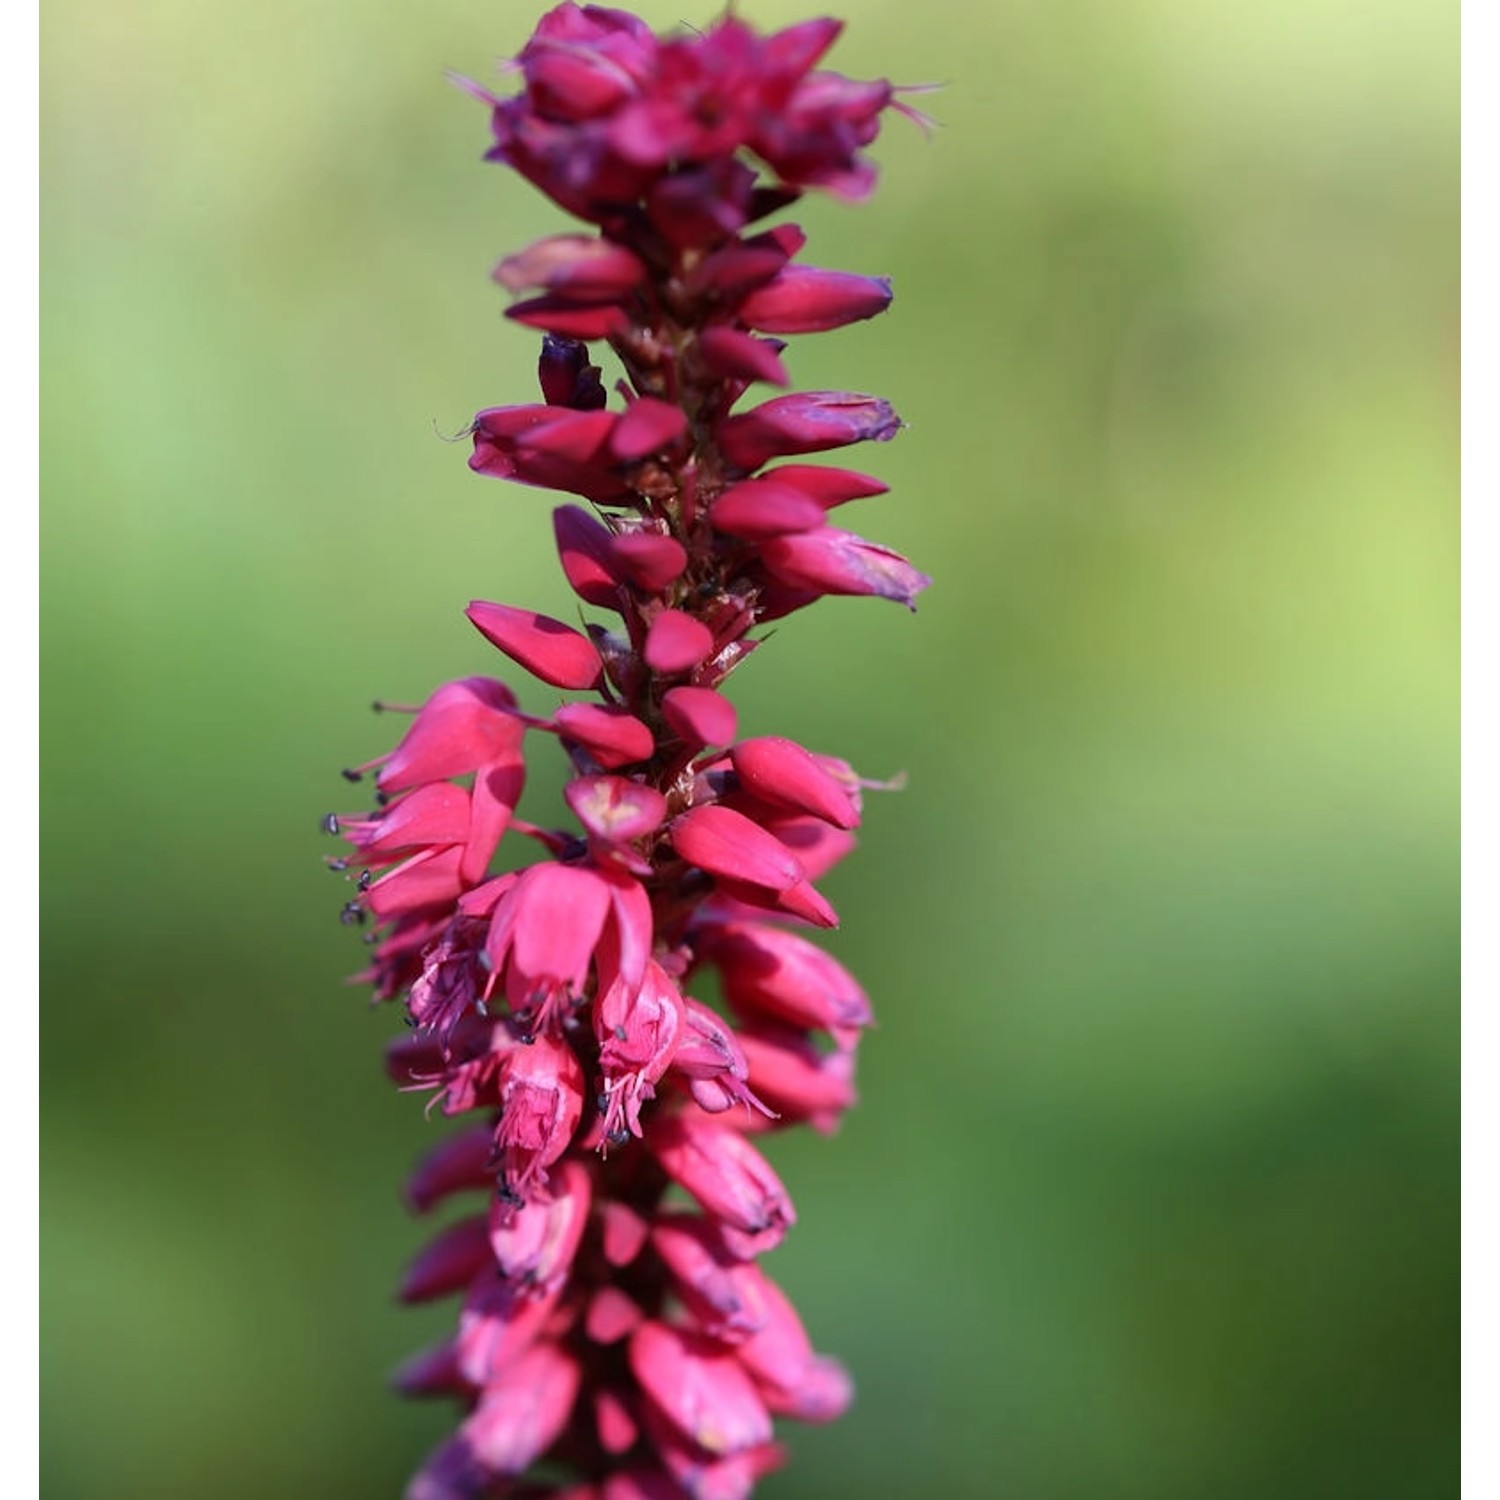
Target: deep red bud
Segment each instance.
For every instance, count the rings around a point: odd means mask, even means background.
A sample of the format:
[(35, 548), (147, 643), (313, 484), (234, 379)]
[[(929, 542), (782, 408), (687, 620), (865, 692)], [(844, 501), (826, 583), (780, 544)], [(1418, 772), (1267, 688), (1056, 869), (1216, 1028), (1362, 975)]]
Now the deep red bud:
[(687, 566), (687, 551), (676, 539), (654, 531), (632, 531), (611, 538), (609, 554), (614, 571), (647, 593), (660, 593), (679, 577)]
[(637, 256), (621, 245), (588, 235), (566, 234), (547, 237), (502, 260), (493, 271), (493, 279), (513, 293), (534, 288), (563, 293), (581, 301), (601, 301), (618, 299), (645, 278), (646, 268)]
[(650, 758), (656, 747), (649, 727), (620, 705), (584, 703), (564, 705), (553, 715), (552, 722), (564, 737), (583, 746), (604, 769), (613, 769)]
[(865, 276), (808, 266), (788, 265), (776, 278), (750, 295), (740, 307), (739, 316), (748, 326), (772, 333), (800, 334), (829, 330), (871, 317), (887, 309), (892, 297), (890, 278)]
[(544, 399), (549, 405), (581, 410), (598, 410), (606, 405), (607, 397), (601, 381), (599, 368), (590, 363), (587, 347), (583, 342), (548, 334), (544, 336), (538, 362), (538, 376)]
[(903, 555), (837, 528), (825, 527), (819, 530), (773, 538), (762, 547), (761, 557), (770, 572), (785, 583), (822, 594), (869, 595), (892, 599), (914, 609), (916, 595), (931, 584), (931, 578), (914, 568)]
[(795, 857), (780, 842), (742, 814), (725, 807), (708, 805), (693, 808), (671, 826), (671, 843), (683, 858), (712, 874), (775, 891), (786, 891), (805, 880), (805, 871)]
[(630, 404), (619, 418), (611, 439), (610, 448), (616, 458), (625, 462), (637, 460), (669, 447), (685, 434), (687, 427), (687, 417), (679, 406), (651, 397), (641, 397)]
[(559, 555), (565, 575), (574, 591), (588, 603), (602, 608), (619, 608), (618, 591), (620, 581), (611, 555), (612, 535), (601, 522), (576, 506), (564, 505), (553, 512), (554, 532)]
[(432, 1300), (467, 1286), (491, 1260), (485, 1222), (481, 1217), (459, 1220), (441, 1231), (415, 1258), (404, 1275), (399, 1291), (400, 1301), (411, 1303)]
[(726, 326), (715, 326), (703, 332), (698, 339), (699, 354), (710, 373), (721, 378), (739, 379), (748, 382), (760, 380), (782, 388), (790, 383), (790, 377), (780, 357), (777, 341), (757, 339), (751, 334)]
[(565, 689), (586, 690), (598, 685), (603, 671), (597, 651), (587, 637), (561, 622), (536, 612), (482, 601), (472, 601), (465, 614), (490, 642), (545, 683)]
[(684, 686), (670, 689), (663, 698), (662, 709), (668, 724), (684, 743), (695, 749), (717, 744), (726, 744), (733, 740), (737, 727), (737, 715), (732, 703), (716, 691), (706, 688)]
[(753, 540), (820, 528), (824, 525), (824, 509), (815, 499), (795, 487), (764, 478), (756, 478), (731, 486), (715, 502), (709, 514), (713, 525), (720, 532)]
[(657, 614), (649, 624), (644, 650), (645, 660), (654, 672), (664, 675), (671, 675), (685, 671), (703, 661), (713, 651), (714, 635), (701, 621), (679, 610), (667, 609)]
[(720, 424), (715, 435), (728, 463), (742, 470), (752, 472), (773, 457), (822, 451), (862, 441), (889, 441), (903, 426), (890, 404), (877, 398), (846, 392), (807, 392), (773, 399), (741, 415), (731, 417)]
[(735, 1454), (771, 1440), (771, 1419), (743, 1366), (711, 1341), (653, 1322), (646, 1322), (632, 1336), (629, 1353), (632, 1372), (659, 1409), (695, 1444), (713, 1454)]
[(766, 472), (762, 478), (791, 485), (816, 499), (826, 510), (851, 500), (888, 493), (889, 485), (875, 477), (851, 470), (812, 464), (785, 464)]
[(506, 310), (506, 316), (522, 325), (565, 337), (588, 341), (612, 337), (629, 326), (625, 313), (613, 304), (575, 303), (563, 294), (549, 294), (514, 304)]
[(789, 809), (810, 813), (846, 830), (858, 826), (860, 816), (847, 789), (802, 746), (782, 737), (762, 737), (741, 742), (730, 749), (730, 759), (742, 785), (759, 799)]

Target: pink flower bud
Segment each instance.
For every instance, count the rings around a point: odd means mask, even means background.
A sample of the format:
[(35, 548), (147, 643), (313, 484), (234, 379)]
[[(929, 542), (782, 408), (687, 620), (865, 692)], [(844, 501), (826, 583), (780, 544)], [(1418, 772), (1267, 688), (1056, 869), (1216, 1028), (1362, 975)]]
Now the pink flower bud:
[(629, 1405), (617, 1389), (605, 1388), (596, 1392), (594, 1399), (595, 1424), (601, 1446), (608, 1454), (619, 1455), (629, 1451), (635, 1444), (639, 1436), (639, 1427), (630, 1413)]
[(822, 451), (862, 441), (889, 441), (901, 428), (902, 424), (889, 403), (874, 397), (827, 391), (802, 393), (775, 398), (741, 415), (730, 417), (720, 424), (716, 436), (727, 461), (738, 469), (751, 472), (773, 457)]
[(611, 564), (615, 572), (648, 593), (658, 593), (664, 590), (682, 574), (688, 562), (686, 550), (674, 539), (653, 531), (636, 531), (619, 534), (611, 539), (609, 550)]
[(453, 1340), (446, 1341), (424, 1350), (404, 1361), (391, 1375), (391, 1384), (400, 1393), (411, 1396), (461, 1396), (469, 1394), (472, 1388), (459, 1369)]
[(612, 1267), (621, 1268), (632, 1264), (646, 1243), (650, 1230), (648, 1222), (626, 1203), (618, 1200), (605, 1201), (601, 1208), (603, 1250), (605, 1258)]
[(725, 997), (736, 1010), (749, 1015), (770, 1014), (800, 1026), (826, 1029), (845, 1046), (855, 1045), (859, 1030), (872, 1020), (868, 998), (858, 983), (832, 956), (799, 935), (759, 923), (733, 923), (702, 929), (697, 939), (699, 953), (719, 966)]
[(815, 465), (786, 464), (767, 471), (763, 478), (795, 487), (816, 499), (825, 510), (855, 499), (886, 494), (890, 486), (878, 479), (853, 470)]
[(586, 345), (577, 340), (547, 334), (543, 340), (538, 362), (538, 379), (546, 404), (580, 410), (599, 410), (607, 404), (607, 397), (601, 381), (599, 368), (591, 363)]
[(712, 689), (682, 686), (668, 690), (663, 699), (663, 714), (671, 728), (686, 745), (696, 749), (715, 744), (726, 744), (733, 739), (737, 729), (737, 714), (730, 701)]
[(872, 317), (886, 310), (892, 298), (891, 283), (888, 277), (870, 277), (807, 266), (790, 265), (743, 302), (738, 313), (746, 324), (763, 332), (797, 334), (829, 330)]
[(553, 511), (554, 531), (557, 548), (566, 578), (573, 589), (585, 602), (605, 608), (618, 609), (619, 576), (611, 557), (612, 535), (602, 523), (575, 506), (562, 506)]
[(710, 372), (724, 378), (733, 378), (747, 382), (762, 381), (780, 387), (790, 384), (790, 377), (780, 357), (779, 341), (759, 339), (744, 331), (721, 325), (706, 330), (699, 336), (698, 347), (700, 356)]
[(659, 1216), (651, 1236), (653, 1246), (677, 1282), (676, 1290), (702, 1333), (726, 1343), (736, 1343), (764, 1326), (766, 1315), (759, 1284), (765, 1280), (753, 1262), (744, 1261), (729, 1252), (713, 1222), (699, 1215), (671, 1213)]
[(674, 847), (683, 858), (714, 875), (777, 891), (789, 889), (805, 879), (803, 867), (784, 846), (745, 816), (727, 808), (711, 805), (696, 807), (672, 824), (670, 835)]
[(740, 1452), (771, 1440), (771, 1421), (751, 1381), (733, 1357), (723, 1353), (712, 1342), (655, 1322), (646, 1322), (632, 1336), (629, 1353), (632, 1372), (657, 1406), (686, 1437), (711, 1454), (725, 1455)]
[(854, 1057), (850, 1051), (822, 1052), (800, 1032), (781, 1027), (740, 1033), (739, 1042), (748, 1066), (750, 1080), (756, 1090), (778, 1114), (792, 1120), (806, 1120), (825, 1133), (835, 1128), (841, 1115), (854, 1104)]
[(493, 1131), (487, 1124), (456, 1132), (425, 1154), (409, 1178), (406, 1191), (407, 1200), (415, 1212), (424, 1213), (455, 1192), (489, 1185), (494, 1176), (489, 1163), (493, 1150)]
[(627, 843), (644, 837), (660, 826), (666, 815), (668, 803), (661, 793), (643, 784), (615, 776), (602, 776), (574, 778), (564, 790), (565, 799), (590, 835), (607, 843)]
[(593, 1342), (606, 1345), (616, 1343), (630, 1334), (642, 1323), (644, 1315), (638, 1304), (623, 1291), (613, 1286), (604, 1286), (599, 1289), (590, 1301), (585, 1317), (585, 1334)]
[(598, 653), (588, 638), (559, 621), (532, 611), (474, 600), (465, 613), (490, 642), (544, 682), (563, 688), (586, 690), (597, 685), (603, 673)]
[(711, 519), (715, 529), (730, 535), (752, 539), (762, 539), (792, 532), (818, 529), (824, 525), (824, 509), (816, 500), (799, 489), (762, 478), (744, 481), (726, 490), (712, 506)]
[(679, 406), (644, 395), (631, 403), (619, 418), (610, 441), (610, 448), (616, 458), (627, 462), (637, 460), (672, 446), (686, 433), (687, 418)]
[(571, 1267), (587, 1222), (591, 1196), (591, 1175), (578, 1162), (565, 1162), (554, 1175), (550, 1190), (518, 1206), (496, 1197), (491, 1204), (487, 1240), (500, 1273), (518, 1286), (547, 1294), (560, 1288)]
[(628, 325), (624, 312), (613, 304), (579, 303), (562, 294), (548, 294), (514, 304), (506, 310), (506, 317), (525, 326), (541, 330), (554, 335), (586, 341), (609, 338), (621, 333)]
[(762, 737), (741, 742), (730, 749), (730, 758), (742, 786), (761, 800), (780, 807), (811, 814), (846, 830), (859, 824), (859, 814), (846, 788), (800, 745), (781, 737)]
[(553, 715), (552, 721), (562, 736), (586, 749), (598, 764), (605, 769), (613, 769), (650, 758), (656, 748), (649, 728), (622, 706), (610, 704), (575, 703), (564, 706)]
[(401, 1282), (398, 1294), (403, 1302), (412, 1303), (432, 1300), (467, 1286), (491, 1261), (485, 1222), (481, 1217), (459, 1220), (441, 1231), (412, 1261)]
[(653, 618), (648, 628), (644, 651), (645, 660), (652, 670), (663, 675), (676, 675), (702, 662), (713, 651), (714, 637), (707, 627), (694, 617), (677, 609), (664, 609)]
[(492, 1474), (518, 1474), (553, 1443), (568, 1421), (582, 1376), (578, 1361), (551, 1342), (538, 1342), (482, 1389), (477, 1409), (461, 1424), (460, 1433), (477, 1460)]
[(732, 1252), (748, 1259), (778, 1245), (796, 1215), (783, 1185), (763, 1157), (731, 1126), (695, 1114), (680, 1114), (655, 1123), (646, 1142), (666, 1171), (709, 1213), (723, 1222), (724, 1241)]
[(819, 530), (772, 538), (762, 549), (762, 558), (770, 572), (784, 582), (817, 594), (872, 595), (892, 599), (914, 609), (915, 596), (933, 581), (915, 568), (898, 553), (836, 528), (826, 527)]
[(493, 271), (493, 279), (513, 293), (537, 287), (563, 293), (583, 301), (614, 301), (633, 289), (646, 276), (646, 268), (637, 256), (622, 245), (587, 235), (565, 234), (546, 237), (503, 259)]

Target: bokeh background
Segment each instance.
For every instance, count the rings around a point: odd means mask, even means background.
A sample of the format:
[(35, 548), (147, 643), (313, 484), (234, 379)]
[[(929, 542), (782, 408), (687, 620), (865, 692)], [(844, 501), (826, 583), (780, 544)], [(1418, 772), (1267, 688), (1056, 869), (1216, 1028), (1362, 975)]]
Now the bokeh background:
[[(940, 84), (933, 139), (893, 118), (877, 150), (884, 186), (868, 206), (805, 205), (813, 261), (896, 278), (890, 316), (794, 347), (797, 381), (888, 395), (911, 429), (863, 459), (894, 484), (858, 522), (937, 576), (916, 617), (877, 601), (832, 601), (789, 623), (735, 682), (747, 733), (785, 732), (910, 786), (871, 804), (861, 853), (827, 883), (845, 921), (832, 945), (869, 983), (881, 1022), (863, 1051), (862, 1104), (836, 1139), (786, 1140), (778, 1156), (802, 1220), (771, 1266), (860, 1381), (857, 1409), (834, 1429), (793, 1431), (794, 1464), (763, 1487), (768, 1500), (916, 1495), (1057, 1500), (1439, 1496), (1457, 1491), (1457, 5), (1405, 0), (846, 0), (842, 70)], [(384, 1373), (451, 1316), (393, 1307), (391, 1283), (421, 1236), (396, 1197), (403, 1170), (440, 1127), (383, 1081), (379, 1053), (396, 1020), (340, 980), (360, 962), (316, 823), (350, 799), (337, 769), (387, 747), (394, 727), (367, 711), (493, 662), (460, 611), (476, 595), (572, 612), (548, 545), (548, 497), (472, 477), (452, 436), (478, 407), (532, 399), (533, 337), (502, 320), (492, 260), (561, 222), (520, 180), (484, 163), (484, 112), (442, 80), (445, 66), (488, 79), (536, 18), (524, 4), (49, 0), (44, 9), (42, 1424), (44, 1492), (57, 1500), (392, 1496), (451, 1416), (389, 1396)], [(767, 27), (810, 13), (788, 0), (755, 0), (744, 12)], [(554, 799), (561, 770), (540, 746), (531, 807)], [(653, 23), (709, 18), (650, 0)]]

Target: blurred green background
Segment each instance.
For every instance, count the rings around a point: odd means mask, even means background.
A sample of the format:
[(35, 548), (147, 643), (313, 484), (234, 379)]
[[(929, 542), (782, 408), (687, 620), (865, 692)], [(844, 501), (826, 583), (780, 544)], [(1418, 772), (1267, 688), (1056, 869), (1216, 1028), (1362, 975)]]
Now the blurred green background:
[[(1439, 1496), (1457, 1492), (1457, 5), (1393, 0), (847, 0), (838, 68), (942, 85), (932, 140), (893, 118), (877, 149), (884, 186), (869, 205), (805, 204), (811, 261), (895, 277), (890, 316), (792, 349), (797, 382), (888, 395), (911, 430), (859, 458), (894, 484), (852, 522), (936, 575), (916, 618), (878, 602), (836, 600), (788, 623), (735, 681), (746, 733), (784, 732), (911, 785), (870, 805), (861, 853), (826, 883), (845, 920), (835, 950), (868, 981), (881, 1022), (863, 1052), (862, 1103), (837, 1138), (787, 1139), (779, 1155), (802, 1221), (774, 1262), (820, 1344), (854, 1366), (861, 1397), (842, 1425), (793, 1432), (794, 1464), (763, 1487), (768, 1500), (932, 1495), (1052, 1500)], [(394, 1308), (389, 1289), (420, 1235), (396, 1197), (405, 1168), (440, 1128), (383, 1081), (379, 1052), (396, 1019), (340, 980), (360, 962), (316, 821), (349, 800), (337, 770), (391, 743), (371, 697), (411, 698), (495, 660), (460, 614), (475, 595), (572, 613), (548, 543), (549, 497), (472, 477), (452, 436), (479, 406), (533, 400), (534, 337), (503, 321), (489, 265), (561, 219), (504, 169), (484, 164), (485, 114), (442, 80), (445, 66), (488, 79), (536, 18), (524, 5), (49, 0), (43, 14), (43, 1491), (57, 1500), (393, 1496), (451, 1416), (386, 1394), (385, 1371), (452, 1315)], [(532, 808), (555, 798), (561, 767), (539, 746)], [(742, 6), (767, 28), (812, 13), (786, 0)], [(653, 23), (709, 19), (653, 0)]]

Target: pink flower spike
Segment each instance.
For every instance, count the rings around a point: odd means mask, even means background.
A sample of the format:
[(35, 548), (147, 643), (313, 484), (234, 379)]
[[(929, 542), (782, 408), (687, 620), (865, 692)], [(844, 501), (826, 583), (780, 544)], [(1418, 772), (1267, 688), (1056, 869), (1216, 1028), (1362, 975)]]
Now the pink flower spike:
[(730, 758), (742, 786), (762, 801), (795, 811), (809, 813), (845, 830), (858, 826), (860, 815), (847, 789), (815, 759), (811, 753), (791, 740), (772, 736), (743, 741), (730, 748)]
[(711, 805), (694, 808), (670, 826), (672, 845), (683, 858), (714, 875), (775, 891), (785, 891), (805, 880), (805, 869), (781, 843), (742, 814), (727, 808)]
[(590, 835), (610, 844), (627, 843), (644, 837), (660, 826), (667, 814), (667, 799), (651, 787), (621, 777), (603, 775), (573, 779), (564, 789), (565, 800)]
[(664, 609), (653, 618), (648, 628), (644, 652), (646, 662), (656, 673), (673, 676), (701, 663), (714, 649), (713, 633), (695, 617), (676, 609)]
[(753, 540), (821, 528), (825, 522), (824, 509), (816, 500), (799, 489), (767, 478), (756, 478), (739, 483), (726, 490), (713, 505), (710, 513), (713, 527), (727, 534)]
[(629, 1353), (632, 1372), (657, 1406), (686, 1437), (711, 1454), (729, 1455), (769, 1442), (772, 1434), (769, 1416), (742, 1366), (710, 1341), (654, 1322), (644, 1323), (632, 1337)]
[(414, 1303), (432, 1300), (466, 1287), (491, 1261), (484, 1219), (472, 1218), (461, 1220), (441, 1231), (413, 1261), (402, 1280), (398, 1294), (402, 1302)]
[(870, 396), (823, 391), (777, 397), (741, 415), (730, 417), (720, 424), (716, 435), (727, 462), (746, 473), (758, 468), (771, 458), (833, 449), (862, 441), (890, 441), (903, 425), (888, 402)]
[(597, 686), (603, 673), (598, 653), (588, 638), (561, 622), (533, 611), (474, 600), (465, 613), (486, 639), (542, 681), (564, 689), (587, 690)]
[(694, 749), (730, 743), (737, 732), (737, 714), (732, 704), (718, 692), (708, 688), (682, 686), (670, 689), (665, 695), (662, 704), (663, 715), (671, 728), (685, 744)]
[(818, 594), (871, 595), (895, 600), (914, 610), (916, 595), (931, 584), (931, 578), (915, 569), (906, 558), (895, 552), (837, 528), (825, 527), (820, 530), (773, 538), (764, 545), (761, 555), (769, 571), (784, 582)]
[(870, 277), (808, 266), (788, 265), (776, 278), (755, 292), (742, 303), (738, 315), (748, 326), (770, 333), (801, 334), (833, 329), (883, 313), (893, 297), (889, 277)]
[(601, 767), (610, 770), (648, 759), (655, 751), (655, 742), (649, 728), (621, 705), (578, 703), (563, 706), (553, 715), (552, 722), (562, 736), (586, 749)]
[(628, 406), (615, 427), (610, 445), (615, 457), (626, 462), (637, 460), (674, 445), (687, 431), (687, 419), (680, 407), (651, 397), (641, 397)]

